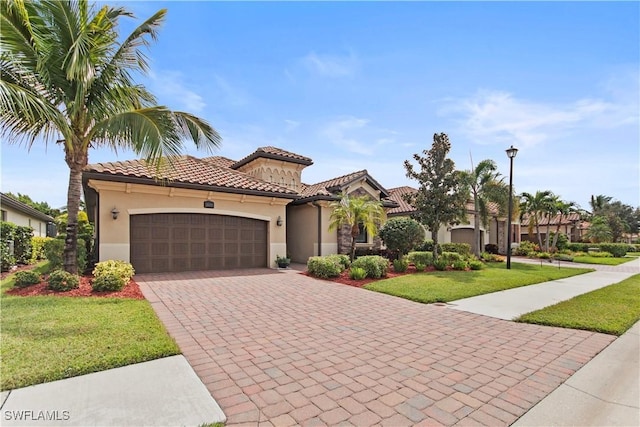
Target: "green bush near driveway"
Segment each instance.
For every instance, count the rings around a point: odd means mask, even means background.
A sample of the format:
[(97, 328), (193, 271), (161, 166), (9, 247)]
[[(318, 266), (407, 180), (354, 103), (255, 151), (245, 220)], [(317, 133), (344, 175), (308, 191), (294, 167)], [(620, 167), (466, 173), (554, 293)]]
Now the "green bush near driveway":
[(507, 270), (505, 264), (499, 263), (489, 263), (483, 270), (465, 271), (454, 271), (419, 273), (383, 280), (366, 285), (365, 288), (370, 290), (388, 294), (423, 303), (446, 302), (474, 296), (568, 277), (593, 271), (592, 269), (570, 268), (559, 268), (555, 266), (513, 263), (511, 270)]
[[(115, 298), (38, 296), (23, 297), (7, 295), (3, 292), (14, 286), (15, 278), (13, 274), (2, 281), (0, 329), (0, 355), (2, 362), (1, 390), (7, 390), (47, 382), (173, 355), (180, 353), (178, 347), (168, 334), (147, 301)], [(38, 274), (47, 273), (50, 269), (48, 262), (43, 262), (35, 269)]]
[(616, 335), (621, 335), (640, 319), (640, 275), (635, 275), (621, 282), (581, 295), (546, 308), (522, 315), (516, 321), (520, 322), (587, 330)]

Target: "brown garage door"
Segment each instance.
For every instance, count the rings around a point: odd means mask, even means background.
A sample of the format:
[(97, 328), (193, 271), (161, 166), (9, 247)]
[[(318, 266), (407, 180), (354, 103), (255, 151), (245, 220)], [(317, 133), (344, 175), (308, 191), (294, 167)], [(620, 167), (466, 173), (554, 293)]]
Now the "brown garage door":
[(130, 259), (137, 273), (169, 272), (267, 267), (267, 222), (242, 217), (203, 214), (165, 213), (134, 215), (130, 217)]

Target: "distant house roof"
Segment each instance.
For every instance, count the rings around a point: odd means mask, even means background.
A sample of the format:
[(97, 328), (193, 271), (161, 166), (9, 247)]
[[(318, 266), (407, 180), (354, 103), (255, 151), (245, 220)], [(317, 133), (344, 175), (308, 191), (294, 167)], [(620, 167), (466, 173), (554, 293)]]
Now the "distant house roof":
[(292, 198), (297, 198), (298, 194), (294, 190), (258, 179), (242, 172), (215, 164), (221, 162), (220, 157), (216, 160), (209, 159), (198, 159), (191, 156), (181, 156), (173, 160), (173, 167), (166, 167), (158, 172), (144, 160), (134, 160), (92, 164), (85, 168), (85, 179), (109, 177), (109, 180), (116, 181), (159, 185), (166, 181), (170, 182), (171, 186), (201, 189), (212, 191), (231, 192)]
[[(303, 203), (310, 200), (325, 199), (335, 199), (340, 192), (346, 187), (355, 182), (363, 180), (381, 193), (381, 199), (386, 199), (389, 195), (388, 191), (377, 182), (374, 178), (369, 175), (367, 170), (361, 170), (348, 174), (344, 175), (314, 184), (301, 184), (301, 189), (300, 194), (302, 199), (297, 202)], [(386, 206), (395, 206), (395, 202), (386, 202)], [(384, 205), (385, 200), (382, 201)]]
[(33, 218), (43, 221), (48, 222), (53, 222), (54, 218), (39, 211), (30, 206), (15, 199), (3, 193), (0, 193), (0, 205), (9, 207), (22, 213)]
[[(571, 225), (577, 222), (581, 222), (581, 217), (579, 213), (573, 213), (561, 216), (562, 215), (555, 215), (550, 217), (546, 216), (541, 217), (538, 221), (539, 226), (545, 226), (548, 224), (551, 226), (557, 226), (560, 222), (560, 225)], [(530, 217), (528, 214), (525, 214), (521, 220), (521, 224), (524, 228), (529, 225)]]
[[(389, 199), (395, 201), (398, 205), (398, 207), (388, 211), (389, 216), (409, 215), (415, 212), (415, 208), (405, 200), (405, 196), (407, 195), (416, 193), (418, 190), (412, 187), (406, 186), (389, 189)], [(488, 206), (490, 215), (495, 216), (499, 215), (499, 206), (495, 203), (489, 201)], [(468, 201), (466, 205), (466, 211), (472, 213), (474, 210), (474, 205), (473, 201)]]

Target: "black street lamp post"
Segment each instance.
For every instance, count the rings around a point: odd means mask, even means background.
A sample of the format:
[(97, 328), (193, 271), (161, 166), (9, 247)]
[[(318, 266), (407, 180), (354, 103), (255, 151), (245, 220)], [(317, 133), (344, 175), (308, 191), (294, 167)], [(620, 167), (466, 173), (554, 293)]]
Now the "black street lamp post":
[(512, 232), (511, 228), (512, 226), (511, 222), (512, 218), (513, 203), (512, 199), (513, 187), (513, 160), (516, 156), (518, 150), (512, 146), (506, 150), (507, 155), (510, 160), (509, 188), (508, 211), (508, 224), (507, 231), (508, 235), (507, 242), (507, 261), (506, 268), (511, 270), (511, 254)]

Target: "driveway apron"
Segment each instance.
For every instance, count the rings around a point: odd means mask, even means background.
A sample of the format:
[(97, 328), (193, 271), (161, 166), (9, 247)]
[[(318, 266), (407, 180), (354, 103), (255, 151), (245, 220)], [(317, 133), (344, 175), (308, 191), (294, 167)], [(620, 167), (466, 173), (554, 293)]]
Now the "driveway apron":
[(615, 337), (590, 332), (516, 323), (436, 306), (416, 303), (391, 296), (307, 277), (301, 274), (282, 274), (268, 269), (233, 272), (206, 272), (136, 276), (136, 281), (200, 378), (228, 417), (227, 426), (238, 424), (267, 426), (310, 425), (400, 426), (409, 425), (510, 425), (613, 341)]

